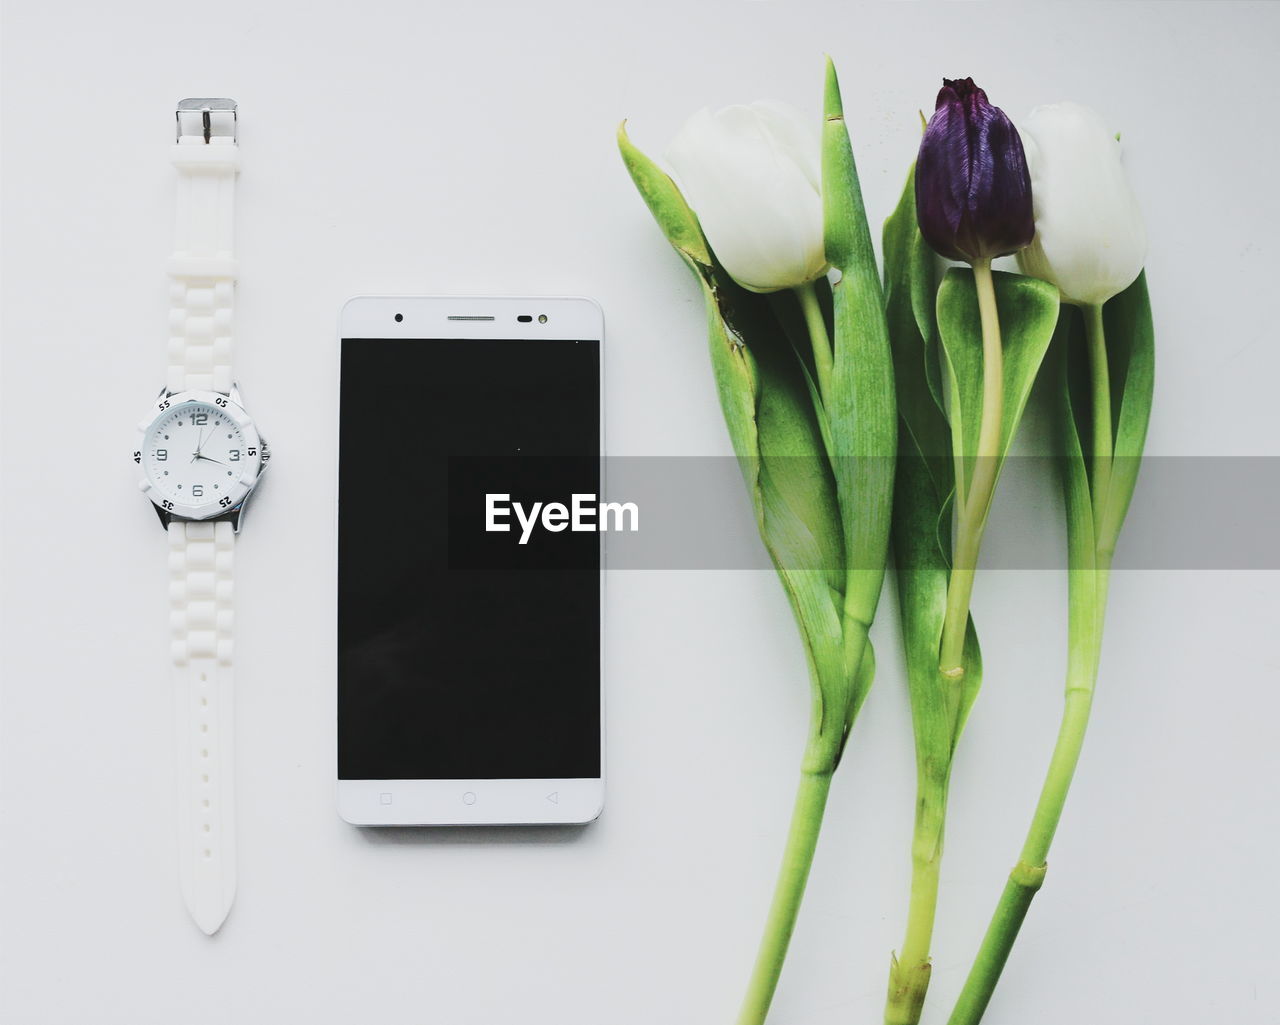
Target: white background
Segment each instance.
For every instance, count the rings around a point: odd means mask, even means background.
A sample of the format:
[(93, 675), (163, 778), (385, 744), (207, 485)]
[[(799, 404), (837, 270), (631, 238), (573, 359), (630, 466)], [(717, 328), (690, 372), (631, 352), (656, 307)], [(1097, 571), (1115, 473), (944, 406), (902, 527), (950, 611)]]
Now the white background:
[[(614, 454), (729, 453), (708, 369), (699, 298), (623, 173), (612, 135), (625, 115), (637, 143), (656, 153), (694, 107), (776, 96), (818, 114), (824, 50), (837, 58), (868, 207), (877, 223), (891, 208), (941, 77), (971, 74), (1013, 115), (1066, 96), (1097, 106), (1120, 131), (1149, 223), (1159, 359), (1151, 454), (1279, 454), (1273, 300), (1278, 236), (1273, 60), (1280, 37), (1280, 7), (1202, 4), (1022, 7), (795, 4), (84, 3), (6, 2), (3, 20), (3, 783), (0, 1013), (11, 1023), (404, 1022), (635, 1025), (731, 1022), (747, 975), (779, 856), (807, 714), (805, 662), (781, 591), (771, 573), (616, 572), (607, 583), (608, 804), (596, 825), (561, 831), (360, 831), (340, 822), (334, 810), (334, 463), (337, 308), (359, 292), (580, 293), (599, 298), (608, 318), (607, 431)], [(1277, 576), (1260, 572), (1128, 572), (1115, 581), (1095, 720), (1046, 880), (986, 1021), (993, 1024), (1280, 1022), (1276, 964)], [(208, 940), (186, 918), (175, 876), (164, 540), (128, 459), (135, 423), (163, 378), (174, 174), (167, 161), (174, 100), (187, 95), (231, 95), (242, 104), (237, 373), (277, 455), (237, 550), (240, 894), (223, 932)], [(986, 683), (958, 758), (927, 1022), (943, 1022), (1020, 842), (1056, 730), (1064, 649), (1064, 580), (1056, 572), (1005, 571), (980, 576), (973, 606), (986, 656)], [(890, 950), (902, 940), (914, 765), (891, 591), (874, 632), (882, 666), (833, 790), (827, 825), (772, 1020), (777, 1025), (845, 1025), (879, 1021)], [(1000, 498), (990, 535), (1030, 530), (1061, 546), (1055, 489)], [(744, 496), (724, 494), (724, 517), (747, 516)]]

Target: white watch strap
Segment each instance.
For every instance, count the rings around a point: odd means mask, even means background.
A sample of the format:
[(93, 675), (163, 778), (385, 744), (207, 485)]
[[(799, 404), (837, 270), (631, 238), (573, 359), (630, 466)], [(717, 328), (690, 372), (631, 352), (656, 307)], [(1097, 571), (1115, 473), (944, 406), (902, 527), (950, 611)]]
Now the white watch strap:
[(215, 110), (204, 119), (200, 110), (178, 111), (178, 139), (172, 150), (172, 161), (179, 173), (174, 253), (168, 265), (172, 283), (167, 383), (168, 391), (202, 390), (229, 393), (232, 387), (231, 362), (234, 283), (238, 272), (233, 254), (234, 194), (239, 162), (234, 110)]
[(181, 886), (188, 909), (205, 934), (214, 934), (229, 913), (236, 886), (234, 809), (233, 688), (232, 646), (234, 529), (229, 521), (211, 522), (172, 522), (168, 528), (173, 680), (175, 687), (176, 753)]

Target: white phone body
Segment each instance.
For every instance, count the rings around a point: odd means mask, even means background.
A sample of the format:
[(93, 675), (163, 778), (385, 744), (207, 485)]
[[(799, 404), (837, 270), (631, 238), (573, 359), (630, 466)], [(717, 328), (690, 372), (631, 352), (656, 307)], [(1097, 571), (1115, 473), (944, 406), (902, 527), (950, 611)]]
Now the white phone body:
[[(588, 823), (602, 812), (604, 797), (604, 692), (602, 675), (599, 679), (599, 773), (591, 778), (337, 779), (337, 799), (340, 816), (349, 823), (364, 826), (436, 826)], [(590, 339), (599, 341), (600, 394), (603, 398), (604, 329), (602, 308), (594, 301), (584, 297), (506, 297), (358, 296), (345, 303), (340, 315), (339, 336), (344, 345), (358, 344), (361, 339), (451, 340)], [(604, 560), (602, 546), (599, 572), (601, 660), (603, 666)], [(603, 402), (599, 414), (599, 454), (604, 455)], [(388, 393), (399, 387), (396, 382), (387, 381)]]

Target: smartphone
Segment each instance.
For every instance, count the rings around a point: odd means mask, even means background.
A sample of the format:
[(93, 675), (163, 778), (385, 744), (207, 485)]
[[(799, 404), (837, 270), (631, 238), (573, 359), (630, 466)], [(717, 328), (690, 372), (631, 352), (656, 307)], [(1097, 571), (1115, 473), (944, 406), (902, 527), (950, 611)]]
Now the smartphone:
[(341, 817), (358, 825), (427, 825), (584, 823), (602, 810), (604, 738), (601, 676), (602, 546), (588, 519), (559, 514), (601, 497), (603, 318), (599, 305), (586, 298), (361, 296), (341, 310), (338, 520), (338, 801)]

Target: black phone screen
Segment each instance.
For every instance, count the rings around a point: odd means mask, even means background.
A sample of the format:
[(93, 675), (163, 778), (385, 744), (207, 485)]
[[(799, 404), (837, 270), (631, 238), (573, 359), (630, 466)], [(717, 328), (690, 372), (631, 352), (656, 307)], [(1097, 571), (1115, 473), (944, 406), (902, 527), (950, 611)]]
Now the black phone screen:
[(343, 339), (340, 399), (338, 555), (338, 770), (341, 779), (551, 779), (600, 777), (600, 550), (598, 534), (585, 530), (523, 530), (510, 514), (503, 519), (515, 529), (494, 532), (488, 510), (498, 495), (527, 507), (598, 492), (600, 445), (600, 341), (589, 339)]

